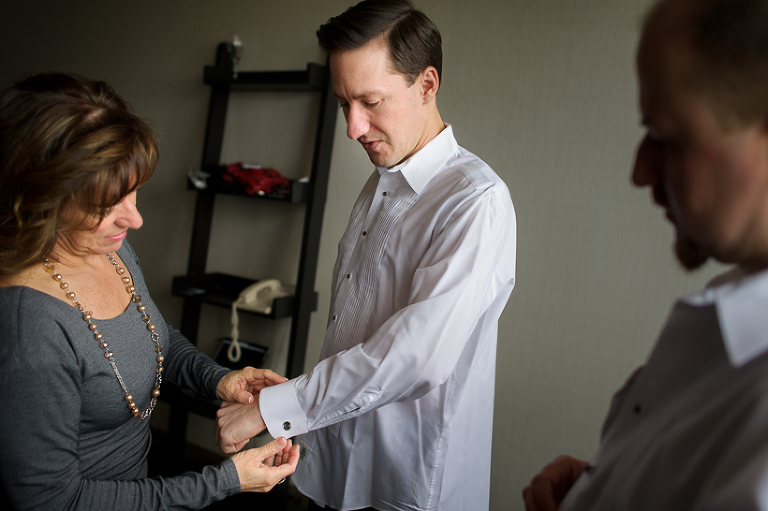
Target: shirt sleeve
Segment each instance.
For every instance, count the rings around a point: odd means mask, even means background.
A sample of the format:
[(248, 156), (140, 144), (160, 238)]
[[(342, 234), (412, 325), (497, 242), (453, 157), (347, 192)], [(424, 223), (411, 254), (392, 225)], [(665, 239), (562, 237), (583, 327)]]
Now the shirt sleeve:
[[(191, 390), (205, 397), (216, 398), (216, 388), (219, 382), (230, 369), (221, 366), (205, 354), (201, 352), (178, 330), (167, 324), (168, 332), (168, 340), (164, 342), (165, 367), (164, 378), (180, 386)], [(119, 253), (129, 266), (134, 279), (137, 283), (137, 287), (147, 288), (139, 258), (132, 246), (125, 242)], [(145, 299), (152, 300), (148, 295)]]
[(293, 436), (357, 416), (395, 401), (418, 399), (453, 376), (458, 359), (468, 350), (478, 349), (477, 344), (470, 342), (483, 315), (500, 313), (514, 284), (514, 212), (498, 189), (492, 187), (464, 202), (454, 210), (421, 259), (412, 279), (408, 303), (391, 316), (364, 342), (323, 360), (309, 373), (282, 384), (261, 390), (259, 403), (262, 416), (272, 436)]
[(166, 366), (165, 378), (181, 387), (189, 389), (197, 393), (216, 400), (216, 389), (221, 379), (231, 370), (220, 365), (205, 354), (201, 352), (179, 331), (168, 324), (168, 331), (169, 337), (168, 348), (165, 352), (167, 361)]

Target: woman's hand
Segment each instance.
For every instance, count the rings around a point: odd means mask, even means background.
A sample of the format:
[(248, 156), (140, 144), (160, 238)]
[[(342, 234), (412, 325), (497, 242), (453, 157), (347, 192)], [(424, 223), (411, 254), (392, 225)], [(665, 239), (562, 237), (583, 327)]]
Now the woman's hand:
[(240, 481), (242, 492), (266, 492), (271, 490), (275, 485), (280, 483), (295, 471), (299, 458), (299, 445), (292, 446), (291, 440), (281, 437), (261, 447), (249, 449), (232, 456)]
[(251, 367), (246, 367), (240, 370), (233, 371), (225, 375), (218, 384), (216, 392), (218, 398), (222, 400), (227, 401), (249, 404), (254, 401), (254, 396), (263, 388), (288, 381), (288, 379), (268, 369), (258, 369)]

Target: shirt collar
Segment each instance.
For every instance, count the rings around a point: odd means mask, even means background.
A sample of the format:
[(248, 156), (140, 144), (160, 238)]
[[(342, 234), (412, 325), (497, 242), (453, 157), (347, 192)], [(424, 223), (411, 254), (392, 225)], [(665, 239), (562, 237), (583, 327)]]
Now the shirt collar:
[(380, 174), (387, 172), (396, 172), (400, 171), (414, 192), (420, 194), (427, 184), (456, 152), (459, 149), (450, 125), (446, 124), (443, 130), (416, 153), (405, 161), (390, 168), (376, 167)]
[(719, 277), (706, 289), (698, 294), (683, 298), (684, 302), (696, 306), (704, 306), (715, 305), (724, 345), (730, 361), (734, 367), (740, 367), (768, 350), (768, 270), (748, 274), (737, 268)]

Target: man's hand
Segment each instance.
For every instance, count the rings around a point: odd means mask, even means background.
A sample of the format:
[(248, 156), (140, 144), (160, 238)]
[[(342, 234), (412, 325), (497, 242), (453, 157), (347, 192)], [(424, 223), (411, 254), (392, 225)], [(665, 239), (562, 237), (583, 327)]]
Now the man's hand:
[(256, 394), (253, 404), (242, 404), (229, 401), (225, 401), (217, 412), (216, 427), (216, 441), (223, 453), (235, 453), (244, 447), (250, 439), (265, 429), (266, 426), (260, 414), (258, 393)]
[(235, 454), (232, 458), (235, 464), (241, 484), (241, 492), (267, 492), (294, 472), (299, 459), (299, 445), (291, 446), (291, 440), (281, 437), (264, 446), (251, 449)]
[(268, 369), (256, 369), (252, 367), (246, 367), (240, 370), (230, 372), (223, 377), (217, 386), (216, 393), (219, 399), (226, 401), (248, 404), (253, 403), (255, 395), (263, 388), (288, 381), (288, 379)]
[(527, 511), (557, 511), (559, 505), (576, 480), (584, 471), (588, 464), (588, 462), (564, 455), (556, 458), (532, 479), (531, 483), (524, 489), (523, 495)]

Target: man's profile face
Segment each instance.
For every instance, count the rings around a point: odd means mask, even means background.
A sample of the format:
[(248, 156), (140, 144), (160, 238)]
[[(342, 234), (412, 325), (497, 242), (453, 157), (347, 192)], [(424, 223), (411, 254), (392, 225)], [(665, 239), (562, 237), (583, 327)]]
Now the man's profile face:
[(382, 42), (375, 40), (358, 49), (336, 51), (331, 54), (330, 61), (334, 92), (345, 116), (348, 125), (347, 134), (349, 138), (359, 141), (374, 165), (388, 168), (404, 161), (420, 149), (428, 140), (426, 129), (425, 106), (421, 96), (421, 77), (410, 87), (405, 77), (392, 69), (387, 48)]
[(689, 269), (700, 267), (710, 256), (727, 263), (750, 264), (768, 248), (762, 228), (768, 219), (768, 137), (764, 126), (760, 124), (726, 128), (715, 112), (712, 96), (694, 84), (699, 83), (693, 52), (681, 37), (673, 37), (663, 24), (659, 27), (651, 27), (641, 43), (637, 63), (640, 86), (640, 108), (647, 133), (638, 148), (632, 179), (637, 186), (650, 186), (655, 202), (666, 209), (667, 216), (676, 228), (676, 252), (682, 264)]

